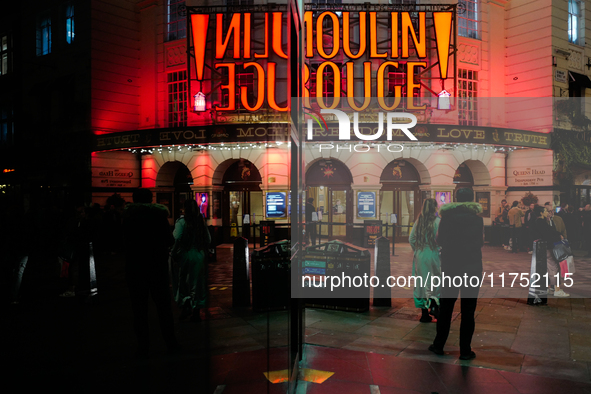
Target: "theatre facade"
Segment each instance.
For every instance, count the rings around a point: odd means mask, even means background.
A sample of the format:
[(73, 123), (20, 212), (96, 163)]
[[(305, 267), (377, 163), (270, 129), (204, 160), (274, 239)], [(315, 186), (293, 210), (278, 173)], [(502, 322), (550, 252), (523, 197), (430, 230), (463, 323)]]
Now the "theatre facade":
[[(136, 105), (120, 104), (116, 107), (96, 106), (92, 146), (92, 200), (103, 205), (108, 197), (117, 192), (130, 202), (133, 189), (141, 186), (153, 190), (156, 201), (169, 207), (171, 224), (180, 215), (183, 200), (196, 198), (210, 225), (220, 228), (224, 243), (238, 235), (243, 224), (271, 220), (279, 224), (290, 224), (293, 164), (302, 168), (303, 185), (297, 204), (310, 197), (322, 223), (321, 232), (326, 238), (353, 240), (353, 226), (370, 219), (397, 225), (396, 240), (404, 242), (425, 198), (436, 198), (440, 204), (452, 202), (459, 187), (473, 187), (486, 224), (493, 223), (502, 199), (517, 200), (532, 191), (542, 201), (558, 201), (561, 192), (554, 189), (553, 170), (556, 162), (551, 148), (552, 98), (506, 97), (495, 85), (495, 77), (505, 72), (489, 59), (498, 48), (484, 50), (485, 42), (457, 34), (463, 25), (456, 5), (414, 4), (385, 5), (364, 3), (338, 4), (305, 4), (303, 15), (296, 17), (291, 6), (272, 4), (202, 6), (188, 0), (185, 7), (170, 15), (170, 8), (154, 6), (155, 2), (140, 3), (139, 51), (135, 71), (140, 81), (132, 90), (140, 98)], [(119, 95), (125, 102), (125, 91), (96, 80), (97, 96)], [(348, 115), (351, 127), (348, 138), (342, 138), (334, 109)], [(486, 15), (490, 36), (505, 33), (492, 22), (499, 16), (496, 4)], [(417, 123), (409, 129), (415, 140), (402, 131), (402, 114), (412, 114)], [(294, 145), (303, 152), (298, 163), (291, 162)], [(359, 122), (353, 128), (355, 111)]]

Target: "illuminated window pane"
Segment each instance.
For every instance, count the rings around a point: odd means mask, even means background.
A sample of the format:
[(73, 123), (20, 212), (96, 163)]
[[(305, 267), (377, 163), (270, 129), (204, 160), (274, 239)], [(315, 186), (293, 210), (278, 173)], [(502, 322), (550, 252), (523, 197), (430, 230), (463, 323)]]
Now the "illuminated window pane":
[(576, 44), (583, 45), (580, 41), (580, 22), (582, 14), (581, 2), (577, 0), (569, 0), (568, 7), (568, 34), (569, 42)]
[(39, 16), (38, 19), (36, 35), (37, 45), (37, 56), (42, 56), (51, 53), (51, 19), (48, 13), (44, 13)]
[(479, 0), (463, 0), (464, 8), (460, 11), (458, 11), (458, 33), (460, 36), (478, 39), (480, 38), (479, 33), (478, 19), (479, 7)]
[(66, 6), (66, 41), (69, 45), (70, 44), (74, 42), (75, 33), (74, 26), (74, 5), (72, 4)]
[(478, 125), (478, 107), (477, 103), (478, 93), (478, 71), (459, 69), (458, 72), (458, 105), (459, 125)]
[(171, 41), (186, 38), (186, 11), (185, 0), (166, 0), (166, 41)]
[(167, 73), (167, 92), (168, 98), (167, 103), (167, 115), (168, 117), (167, 122), (169, 127), (179, 127), (187, 125), (187, 104), (188, 100), (187, 83), (187, 70), (182, 71)]
[(10, 48), (9, 43), (10, 43), (8, 35), (2, 35), (0, 38), (0, 75), (4, 75), (10, 72)]

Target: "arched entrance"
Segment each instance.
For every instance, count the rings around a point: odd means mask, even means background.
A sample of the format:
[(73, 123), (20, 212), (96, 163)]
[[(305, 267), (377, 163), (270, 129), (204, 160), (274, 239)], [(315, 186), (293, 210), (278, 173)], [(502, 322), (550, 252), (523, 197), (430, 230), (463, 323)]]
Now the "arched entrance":
[(395, 234), (396, 238), (396, 242), (407, 242), (414, 222), (420, 211), (421, 206), (419, 184), (421, 183), (419, 173), (413, 164), (405, 160), (394, 160), (385, 167), (380, 177), (380, 181), (382, 185), (380, 192), (379, 211), (384, 222), (390, 223), (390, 214), (396, 214), (397, 220), (397, 226)]
[(329, 223), (333, 225), (321, 226), (320, 237), (327, 237), (330, 239), (346, 239), (347, 235), (347, 228), (346, 223), (353, 223), (353, 198), (351, 189), (351, 185), (353, 181), (351, 173), (344, 163), (335, 159), (321, 159), (311, 164), (306, 173), (305, 179), (306, 189), (306, 199), (313, 197), (316, 210), (322, 213), (322, 222)]
[(464, 162), (457, 168), (453, 178), (453, 182), (456, 186), (455, 191), (461, 188), (474, 188), (474, 181), (472, 173), (468, 165)]
[(178, 161), (174, 161), (164, 163), (157, 174), (156, 183), (157, 190), (156, 193), (156, 202), (163, 205), (167, 206), (171, 214), (169, 218), (172, 223), (182, 215), (182, 209), (185, 200), (193, 198), (193, 191), (190, 189), (193, 184), (193, 178), (188, 168), (182, 163)]
[(222, 200), (222, 222), (224, 229), (224, 240), (230, 240), (237, 236), (242, 235), (241, 226), (242, 228), (244, 216), (248, 214), (250, 219), (250, 223), (264, 219), (263, 214), (263, 194), (260, 187), (262, 180), (259, 171), (253, 163), (245, 159), (238, 159), (230, 163), (223, 175), (221, 182), (223, 187)]

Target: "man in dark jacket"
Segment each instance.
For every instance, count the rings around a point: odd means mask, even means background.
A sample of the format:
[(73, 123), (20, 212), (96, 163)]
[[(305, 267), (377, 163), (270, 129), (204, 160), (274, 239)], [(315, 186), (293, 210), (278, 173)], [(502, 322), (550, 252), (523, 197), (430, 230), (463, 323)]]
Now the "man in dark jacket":
[[(476, 308), (480, 282), (469, 280), (475, 276), (480, 280), (482, 275), (482, 256), (481, 249), (484, 243), (483, 234), (483, 219), (479, 215), (482, 211), (480, 204), (472, 202), (474, 198), (473, 189), (463, 188), (456, 193), (457, 203), (446, 204), (440, 210), (441, 221), (438, 229), (437, 242), (441, 247), (442, 291), (436, 337), (429, 350), (439, 355), (444, 354), (443, 349), (449, 334), (453, 309), (458, 296), (461, 291), (461, 311), (462, 315), (460, 329), (460, 359), (469, 360), (474, 358), (475, 354), (471, 349), (471, 341), (475, 326), (474, 313)], [(462, 277), (462, 284), (458, 286), (459, 282), (454, 283), (454, 277)]]
[(147, 189), (137, 189), (133, 195), (134, 203), (125, 208), (123, 218), (123, 225), (125, 240), (126, 266), (126, 277), (129, 290), (134, 318), (134, 327), (138, 343), (137, 357), (147, 358), (149, 353), (148, 298), (151, 296), (156, 305), (159, 317), (161, 333), (170, 351), (175, 351), (178, 347), (174, 332), (174, 327), (169, 286), (168, 260), (169, 248), (174, 242), (168, 220), (168, 209), (160, 204), (152, 204), (152, 192)]

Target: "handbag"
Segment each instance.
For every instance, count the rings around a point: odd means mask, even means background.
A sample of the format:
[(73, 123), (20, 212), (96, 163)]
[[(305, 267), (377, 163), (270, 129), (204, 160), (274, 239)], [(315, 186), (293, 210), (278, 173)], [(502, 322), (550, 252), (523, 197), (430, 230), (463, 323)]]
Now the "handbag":
[(562, 242), (556, 242), (558, 243), (554, 243), (552, 251), (553, 255), (553, 256), (557, 262), (561, 262), (566, 259), (569, 255), (572, 255), (572, 251)]
[(569, 273), (567, 260), (564, 260), (559, 263), (560, 267), (560, 271), (562, 279), (563, 278), (565, 278), (567, 273)]

